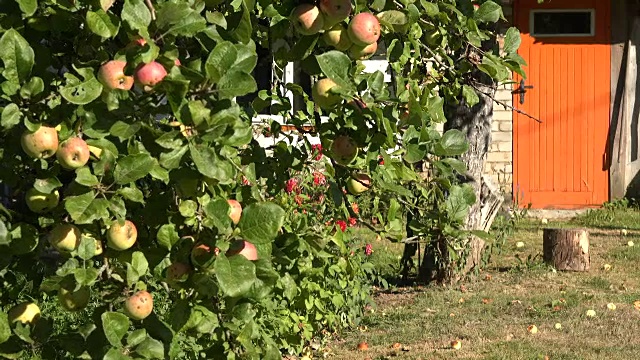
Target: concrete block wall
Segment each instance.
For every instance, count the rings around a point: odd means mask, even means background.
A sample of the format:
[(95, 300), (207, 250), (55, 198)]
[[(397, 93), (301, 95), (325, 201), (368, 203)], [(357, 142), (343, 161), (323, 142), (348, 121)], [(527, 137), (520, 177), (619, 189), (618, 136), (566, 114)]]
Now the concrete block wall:
[[(513, 176), (513, 117), (511, 108), (495, 103), (494, 108), (491, 138), (491, 142), (485, 165), (485, 175), (489, 175), (505, 194), (508, 194), (507, 200), (512, 192)], [(513, 105), (511, 92), (513, 88), (512, 84), (501, 84), (498, 89), (495, 96), (497, 100), (510, 106)], [(503, 24), (501, 28), (504, 32), (511, 26), (513, 17), (512, 0), (503, 0), (503, 11), (508, 22)], [(502, 46), (502, 36), (498, 40)]]

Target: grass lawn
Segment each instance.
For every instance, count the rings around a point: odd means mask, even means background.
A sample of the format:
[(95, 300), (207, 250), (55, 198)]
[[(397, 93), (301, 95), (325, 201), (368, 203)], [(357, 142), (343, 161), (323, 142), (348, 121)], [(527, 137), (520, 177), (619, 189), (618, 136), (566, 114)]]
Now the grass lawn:
[[(634, 301), (640, 300), (640, 211), (628, 209), (604, 209), (590, 212), (568, 222), (544, 224), (525, 222), (507, 244), (503, 254), (494, 258), (492, 264), (478, 278), (453, 287), (442, 286), (399, 288), (378, 292), (375, 298), (377, 306), (364, 320), (360, 329), (345, 334), (331, 342), (324, 351), (325, 356), (332, 359), (516, 359), (562, 359), (637, 359), (640, 355), (640, 309), (634, 308)], [(542, 263), (542, 226), (549, 227), (586, 227), (590, 229), (591, 271), (584, 273), (558, 272)], [(384, 264), (397, 259), (403, 247), (381, 241), (374, 244), (374, 262)], [(461, 340), (462, 348), (454, 351), (449, 344), (456, 339)], [(366, 351), (356, 350), (361, 341), (369, 344)], [(530, 324), (538, 328), (536, 335), (528, 331)], [(588, 318), (586, 310), (594, 310), (597, 315)], [(515, 244), (521, 240), (526, 245), (517, 249)], [(609, 303), (615, 304), (616, 310), (607, 309)], [(626, 236), (619, 231), (624, 228), (630, 230)], [(635, 246), (628, 246), (628, 240), (635, 241)], [(610, 270), (603, 269), (605, 264), (612, 265)]]

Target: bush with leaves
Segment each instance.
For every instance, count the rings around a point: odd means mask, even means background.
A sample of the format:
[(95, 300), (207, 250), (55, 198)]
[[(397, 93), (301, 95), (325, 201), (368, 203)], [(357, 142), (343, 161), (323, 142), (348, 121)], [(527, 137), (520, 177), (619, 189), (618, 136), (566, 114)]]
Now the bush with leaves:
[[(480, 27), (500, 20), (501, 6), (486, 0), (475, 10), (470, 1), (358, 1), (322, 0), (317, 4), (291, 1), (157, 0), (0, 0), (0, 180), (3, 192), (0, 219), (0, 355), (9, 358), (64, 358), (277, 359), (284, 353), (301, 353), (331, 331), (356, 324), (370, 298), (366, 280), (372, 270), (360, 252), (351, 253), (347, 233), (326, 224), (325, 215), (358, 219), (358, 213), (347, 203), (358, 196), (341, 192), (354, 187), (374, 198), (391, 198), (376, 229), (385, 236), (402, 237), (403, 208), (435, 187), (451, 194), (446, 208), (434, 208), (440, 219), (458, 228), (457, 218), (473, 200), (455, 181), (455, 171), (464, 171), (464, 165), (454, 158), (468, 149), (459, 130), (440, 135), (434, 125), (444, 121), (443, 99), (478, 101), (468, 76), (476, 68), (499, 80), (520, 64), (513, 51), (460, 55), (460, 48), (476, 48), (493, 33)], [(287, 183), (294, 171), (310, 171), (308, 160), (314, 149), (307, 140), (294, 147), (284, 140), (265, 150), (253, 137), (252, 119), (266, 108), (302, 133), (310, 132), (319, 137), (327, 159), (323, 172), (328, 189), (321, 218), (292, 216), (303, 208), (288, 200)], [(312, 91), (282, 81), (282, 68), (289, 62), (299, 62), (304, 72), (318, 79)], [(255, 66), (264, 52), (273, 54), (276, 81), (272, 89), (257, 89)], [(379, 49), (385, 54), (394, 77), (390, 86), (381, 71), (365, 72), (361, 62)], [(425, 181), (412, 166), (430, 154), (442, 157), (432, 165), (444, 171)], [(305, 105), (293, 111), (288, 93), (301, 97)], [(509, 48), (517, 47), (517, 32), (507, 34)], [(269, 124), (274, 136), (282, 135), (280, 122)], [(410, 185), (423, 190), (415, 192), (406, 189)]]

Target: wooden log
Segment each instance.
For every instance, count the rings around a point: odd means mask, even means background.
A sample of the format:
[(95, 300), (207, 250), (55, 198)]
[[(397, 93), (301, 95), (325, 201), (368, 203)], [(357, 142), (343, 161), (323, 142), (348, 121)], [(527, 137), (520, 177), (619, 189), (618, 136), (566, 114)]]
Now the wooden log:
[(559, 229), (547, 228), (543, 230), (543, 258), (546, 263), (554, 266), (557, 270), (572, 271), (588, 271), (590, 266), (589, 242), (588, 231), (585, 229)]

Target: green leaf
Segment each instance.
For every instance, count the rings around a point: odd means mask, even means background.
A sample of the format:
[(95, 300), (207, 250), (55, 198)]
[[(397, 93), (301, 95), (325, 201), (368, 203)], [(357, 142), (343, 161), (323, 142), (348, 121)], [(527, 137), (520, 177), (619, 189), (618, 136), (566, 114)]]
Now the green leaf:
[(113, 312), (104, 312), (101, 316), (103, 330), (105, 335), (107, 339), (111, 345), (118, 348), (122, 348), (122, 344), (121, 340), (127, 332), (129, 328), (130, 324), (129, 318), (125, 315), (121, 313)]
[(421, 5), (424, 9), (427, 16), (432, 17), (433, 17), (439, 14), (439, 8), (437, 4), (426, 0), (420, 0)]
[(138, 189), (134, 187), (124, 187), (126, 188), (122, 188), (118, 189), (116, 193), (121, 195), (127, 200), (140, 203), (143, 204), (145, 203), (143, 193)]
[(94, 191), (90, 191), (84, 194), (76, 196), (70, 196), (66, 197), (64, 206), (71, 217), (77, 224), (89, 224), (96, 220), (109, 218), (108, 208), (109, 204), (106, 199), (96, 199), (97, 195)]
[(108, 13), (101, 9), (95, 12), (88, 11), (86, 17), (87, 24), (89, 29), (94, 33), (104, 38), (110, 38), (114, 37), (118, 34), (120, 23), (119, 18), (112, 13)]
[(220, 159), (216, 153), (214, 148), (202, 144), (196, 145), (189, 144), (191, 157), (197, 168), (200, 173), (210, 178), (217, 180), (221, 183), (225, 184), (233, 181), (234, 173), (232, 165), (230, 163)]
[(187, 146), (182, 146), (175, 149), (170, 152), (160, 154), (160, 158), (159, 162), (161, 166), (168, 170), (177, 169), (180, 165), (181, 160), (184, 155), (189, 149)]
[(227, 201), (222, 199), (212, 200), (213, 201), (208, 202), (204, 208), (205, 215), (209, 221), (205, 222), (205, 226), (211, 224), (221, 231), (230, 227), (231, 221), (229, 215), (230, 207)]
[(512, 53), (516, 53), (521, 43), (521, 39), (519, 29), (512, 27), (507, 30), (504, 40), (503, 51), (508, 54)]
[(180, 36), (186, 36), (190, 37), (206, 29), (207, 24), (205, 18), (200, 15), (198, 11), (192, 9), (186, 4), (182, 2), (175, 3), (171, 2), (166, 2), (158, 9), (156, 22), (159, 29), (162, 29), (164, 33)]
[(257, 84), (253, 76), (245, 72), (236, 70), (226, 72), (222, 77), (217, 85), (218, 95), (220, 99), (230, 99), (234, 97), (246, 95), (257, 90)]
[(44, 81), (39, 77), (35, 76), (30, 78), (28, 82), (23, 85), (20, 90), (20, 96), (26, 99), (28, 99), (43, 92), (44, 90)]
[(164, 347), (163, 343), (157, 340), (150, 337), (147, 337), (141, 344), (136, 347), (135, 352), (140, 355), (144, 358), (149, 359), (164, 359)]
[(82, 259), (87, 260), (91, 259), (96, 253), (96, 242), (95, 238), (83, 235), (81, 238), (80, 243), (76, 251), (78, 256)]
[(496, 23), (502, 16), (502, 10), (501, 6), (492, 1), (487, 1), (480, 5), (480, 8), (476, 11), (474, 15), (474, 19), (479, 22), (491, 22)]
[(76, 170), (76, 176), (75, 181), (79, 184), (84, 186), (91, 187), (98, 185), (100, 183), (97, 177), (91, 173), (91, 170), (87, 167), (83, 167)]
[(130, 287), (137, 282), (141, 277), (147, 274), (148, 270), (148, 262), (142, 252), (137, 251), (132, 254), (132, 258), (131, 263), (127, 263), (127, 271), (126, 275), (127, 279), (127, 283)]
[(81, 285), (86, 286), (92, 286), (97, 280), (99, 274), (99, 270), (95, 268), (78, 268), (73, 271), (75, 280)]
[(462, 92), (464, 98), (466, 103), (469, 107), (473, 107), (475, 105), (479, 103), (479, 98), (474, 88), (468, 85), (463, 85)]
[(132, 29), (138, 31), (142, 37), (149, 37), (148, 28), (151, 22), (151, 14), (148, 8), (144, 2), (144, 0), (126, 0), (123, 7), (121, 16), (123, 21), (127, 22)]
[(233, 43), (226, 41), (218, 44), (209, 55), (205, 64), (205, 70), (207, 77), (215, 82), (219, 82), (223, 75), (232, 68), (236, 61), (237, 57), (237, 50)]
[(11, 129), (16, 125), (20, 123), (23, 114), (22, 113), (17, 105), (13, 103), (9, 103), (3, 110), (0, 119), (0, 124), (3, 128), (7, 129)]
[(247, 293), (251, 288), (256, 279), (255, 265), (243, 256), (233, 256), (229, 259), (221, 253), (216, 259), (214, 266), (215, 274), (219, 284), (220, 288), (225, 296), (230, 297), (239, 297)]
[(147, 333), (145, 329), (137, 329), (127, 335), (127, 345), (131, 347), (133, 347), (139, 344), (144, 340), (147, 338)]
[(38, 5), (37, 0), (15, 0), (18, 2), (20, 9), (26, 16), (26, 17), (30, 17), (34, 15), (38, 7)]
[(191, 200), (182, 200), (178, 208), (180, 213), (183, 217), (188, 218), (193, 217), (196, 213), (198, 206), (198, 205), (195, 201)]
[(246, 240), (255, 244), (271, 243), (275, 238), (283, 225), (285, 217), (285, 212), (281, 207), (274, 203), (269, 202), (253, 203), (244, 209), (240, 222), (238, 225), (242, 234)]
[(8, 319), (8, 315), (4, 312), (0, 312), (0, 344), (4, 343), (5, 342), (10, 338), (11, 334), (11, 330), (10, 325)]
[(122, 350), (117, 349), (115, 348), (111, 348), (105, 355), (102, 360), (132, 360), (132, 358), (128, 356), (123, 354)]
[(466, 164), (460, 160), (453, 158), (445, 158), (439, 161), (448, 165), (454, 170), (461, 174), (464, 174), (467, 170)]
[(179, 241), (180, 237), (176, 229), (175, 224), (163, 224), (159, 229), (156, 238), (159, 244), (169, 250)]
[(143, 125), (139, 122), (134, 122), (130, 124), (122, 121), (117, 121), (110, 127), (109, 131), (111, 135), (118, 137), (123, 141), (130, 138), (138, 132)]
[(54, 190), (58, 188), (62, 187), (62, 183), (55, 177), (50, 177), (52, 178), (41, 179), (37, 179), (34, 183), (34, 188), (40, 192), (44, 193), (49, 194)]
[(147, 260), (145, 256), (142, 252), (138, 251), (135, 251), (132, 255), (131, 266), (141, 275), (139, 276), (143, 276), (147, 274), (149, 269), (149, 265)]
[(345, 53), (335, 50), (331, 50), (320, 55), (316, 55), (316, 59), (323, 73), (337, 84), (342, 89), (349, 92), (355, 92), (355, 88), (352, 82), (352, 77), (349, 72), (351, 68), (352, 61)]
[(12, 254), (20, 255), (29, 253), (35, 249), (38, 245), (39, 241), (38, 230), (33, 226), (29, 224), (25, 223), (19, 223), (12, 229), (10, 233), (11, 239), (10, 250)]
[(4, 33), (0, 39), (0, 57), (5, 65), (2, 74), (8, 81), (19, 84), (25, 81), (30, 75), (34, 62), (34, 51), (26, 40), (14, 29), (9, 29)]
[(0, 220), (0, 245), (8, 245), (10, 244), (12, 239), (11, 238), (10, 232), (9, 232), (5, 223), (1, 218)]
[(445, 202), (445, 207), (449, 215), (454, 221), (463, 222), (468, 214), (470, 206), (476, 201), (476, 197), (473, 188), (466, 183), (462, 186), (455, 185), (451, 187), (449, 196)]
[(446, 132), (439, 141), (434, 148), (435, 155), (442, 156), (458, 156), (464, 153), (468, 150), (468, 144), (465, 135), (459, 130), (455, 129), (451, 129)]
[(83, 80), (81, 80), (70, 72), (64, 74), (67, 81), (65, 86), (60, 89), (60, 93), (64, 99), (75, 105), (86, 105), (99, 98), (103, 88), (103, 86), (93, 74), (93, 69), (90, 68), (78, 69), (78, 71), (83, 76)]
[(117, 184), (128, 184), (144, 177), (150, 173), (150, 172), (156, 164), (155, 160), (148, 154), (144, 153), (138, 153), (140, 154), (129, 155), (121, 159), (117, 162), (114, 174), (114, 179)]

